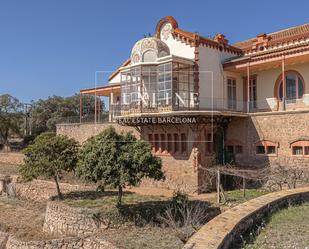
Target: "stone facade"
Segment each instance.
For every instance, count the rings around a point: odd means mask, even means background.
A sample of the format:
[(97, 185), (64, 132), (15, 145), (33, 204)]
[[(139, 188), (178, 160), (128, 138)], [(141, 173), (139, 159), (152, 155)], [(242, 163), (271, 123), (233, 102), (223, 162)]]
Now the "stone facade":
[[(24, 183), (16, 181), (16, 195), (20, 198), (22, 198), (37, 201), (41, 201), (48, 200), (52, 197), (57, 196), (56, 186), (55, 182), (51, 181), (39, 180), (32, 180), (34, 181)], [(75, 185), (64, 183), (60, 183), (60, 188), (62, 193), (67, 193), (75, 191), (79, 191), (94, 190), (95, 188), (94, 186), (84, 185)]]
[[(206, 170), (210, 166), (222, 155), (217, 154), (220, 146), (220, 138), (216, 140), (213, 136), (210, 141), (207, 135), (220, 133), (219, 127), (207, 125), (157, 125), (141, 127), (141, 136), (132, 127), (122, 126), (114, 124), (117, 130), (134, 130), (138, 136), (152, 144), (153, 148), (153, 153), (162, 159), (166, 180), (159, 182), (145, 179), (141, 185), (148, 186), (162, 187), (170, 189), (180, 189), (186, 192), (192, 193), (208, 191), (212, 188), (214, 182), (210, 178)], [(225, 145), (233, 144), (234, 146), (239, 145), (242, 147), (241, 153), (234, 154), (236, 163), (246, 166), (258, 166), (279, 163), (284, 166), (299, 167), (307, 167), (309, 164), (309, 156), (292, 155), (291, 143), (296, 140), (301, 139), (305, 139), (309, 141), (309, 111), (292, 111), (248, 114), (250, 116), (236, 117), (232, 117), (226, 131)], [(86, 125), (62, 125), (57, 127), (58, 133), (76, 137), (79, 141), (83, 141), (89, 136), (97, 133), (99, 129)], [(261, 155), (256, 153), (257, 146), (262, 140), (275, 145), (275, 153)], [(179, 141), (181, 134), (185, 134), (186, 144), (186, 152), (180, 153), (182, 141), (178, 143), (179, 150), (176, 154), (174, 151), (174, 134), (178, 134)], [(212, 153), (208, 153), (207, 148), (210, 145), (215, 147)], [(107, 127), (107, 125), (100, 125), (100, 131)], [(169, 142), (173, 152), (168, 151)], [(172, 141), (168, 141), (169, 133)], [(212, 145), (207, 142), (213, 141)], [(161, 136), (166, 140), (162, 141)]]
[(101, 217), (98, 217), (95, 213), (88, 209), (76, 208), (71, 207), (59, 202), (48, 202), (46, 210), (43, 231), (51, 234), (64, 235), (72, 235), (83, 236), (87, 235), (107, 229), (108, 225), (108, 222), (104, 222)]
[[(181, 190), (185, 192), (192, 193), (202, 192), (203, 188), (207, 188), (205, 179), (201, 176), (206, 173), (204, 169), (212, 165), (214, 160), (214, 154), (206, 154), (206, 141), (209, 141), (205, 134), (211, 133), (213, 128), (209, 125), (202, 125), (180, 126), (166, 125), (162, 126), (158, 125), (152, 127), (152, 129), (145, 127), (142, 128), (142, 134), (141, 136), (144, 140), (149, 141), (149, 136), (153, 136), (153, 140), (151, 143), (153, 147), (153, 153), (162, 159), (163, 170), (166, 177), (165, 181), (157, 181), (145, 180), (142, 185), (147, 186), (151, 186), (162, 187), (175, 190)], [(178, 136), (179, 141), (175, 140), (174, 135)], [(185, 140), (182, 140), (181, 136), (183, 133)], [(184, 142), (185, 150), (181, 150)], [(177, 152), (175, 152), (175, 147), (178, 146)], [(161, 137), (161, 134), (164, 138), (164, 141)], [(176, 142), (179, 145), (175, 145)]]
[[(241, 164), (246, 165), (264, 165), (269, 163), (272, 164), (278, 162), (284, 165), (294, 167), (309, 167), (309, 156), (292, 155), (291, 143), (296, 140), (309, 139), (309, 111), (298, 112), (294, 112), (276, 113), (266, 113), (252, 114), (247, 118), (235, 118), (230, 124), (227, 131), (227, 143), (230, 141), (240, 141), (243, 148), (243, 153), (236, 155), (236, 161)], [(269, 155), (262, 155), (256, 154), (256, 142), (263, 140), (273, 142), (276, 146), (276, 153)]]
[(98, 134), (110, 126), (113, 126), (116, 130), (118, 132), (132, 132), (136, 137), (140, 136), (136, 129), (132, 127), (122, 126), (116, 123), (109, 123), (87, 124), (81, 124), (77, 123), (79, 124), (58, 124), (56, 128), (57, 130), (57, 134), (61, 135), (65, 135), (71, 138), (73, 138), (77, 141), (81, 143), (85, 141), (89, 138)]

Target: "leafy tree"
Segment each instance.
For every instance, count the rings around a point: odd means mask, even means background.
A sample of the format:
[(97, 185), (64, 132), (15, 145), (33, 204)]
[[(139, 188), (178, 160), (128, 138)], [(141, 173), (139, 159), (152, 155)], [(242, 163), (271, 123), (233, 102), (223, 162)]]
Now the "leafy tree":
[(42, 176), (49, 179), (53, 178), (56, 184), (58, 196), (59, 200), (63, 198), (60, 189), (59, 184), (59, 180), (62, 176), (64, 172), (69, 172), (74, 170), (77, 162), (78, 156), (78, 144), (75, 140), (67, 138), (66, 136), (56, 136), (56, 134), (51, 132), (45, 132), (40, 135), (35, 139), (33, 144), (29, 145), (24, 151), (25, 156), (24, 165), (21, 166), (20, 171), (23, 179), (27, 181), (38, 178), (40, 176)]
[[(53, 96), (49, 97), (45, 100), (41, 99), (35, 102), (32, 102), (32, 106), (31, 110), (32, 120), (33, 134), (37, 135), (43, 132), (48, 131), (56, 131), (56, 123), (66, 118), (75, 118), (79, 123), (79, 116), (80, 98), (79, 94), (75, 94), (75, 95), (68, 97)], [(84, 115), (94, 115), (95, 103), (95, 96), (87, 96), (83, 101), (83, 111)], [(101, 110), (105, 110), (105, 106), (103, 101), (101, 101)]]
[(122, 200), (123, 190), (127, 185), (136, 186), (141, 182), (142, 178), (147, 177), (157, 180), (164, 179), (164, 175), (161, 169), (161, 159), (152, 155), (150, 145), (144, 141), (138, 140), (130, 133), (122, 134), (124, 133), (118, 134), (113, 127), (110, 127), (98, 135), (87, 140), (80, 151), (79, 156), (79, 160), (76, 172), (79, 176), (85, 180), (110, 186), (114, 188), (118, 188), (118, 197), (117, 206), (121, 206)]
[(6, 147), (8, 147), (8, 139), (10, 135), (15, 134), (19, 134), (21, 129), (22, 120), (23, 116), (21, 106), (22, 108), (22, 105), (17, 98), (14, 97), (8, 94), (5, 94), (0, 96), (0, 139), (2, 139)]

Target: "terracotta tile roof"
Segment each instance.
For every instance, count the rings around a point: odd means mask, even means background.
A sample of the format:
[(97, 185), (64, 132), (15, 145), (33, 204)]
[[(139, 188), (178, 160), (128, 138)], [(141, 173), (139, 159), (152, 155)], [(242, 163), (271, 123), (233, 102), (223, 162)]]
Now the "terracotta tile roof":
[(247, 40), (233, 44), (234, 47), (237, 47), (247, 52), (253, 49), (255, 44), (258, 42), (259, 37), (263, 39), (260, 39), (268, 45), (266, 46), (271, 46), (280, 45), (286, 42), (294, 41), (296, 40), (309, 38), (309, 23), (293, 27), (275, 32), (267, 34), (265, 34), (257, 35), (257, 37)]

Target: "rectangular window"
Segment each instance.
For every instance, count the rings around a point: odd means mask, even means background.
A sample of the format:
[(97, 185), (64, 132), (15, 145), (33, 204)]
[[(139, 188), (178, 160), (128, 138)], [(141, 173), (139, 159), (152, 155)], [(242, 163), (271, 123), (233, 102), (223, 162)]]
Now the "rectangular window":
[(156, 134), (154, 136), (154, 143), (155, 151), (158, 151), (159, 149), (159, 136), (160, 135)]
[(236, 145), (235, 148), (235, 154), (242, 154), (243, 150), (243, 147), (240, 145)]
[(172, 151), (172, 134), (167, 134), (167, 150), (170, 154)]
[(262, 146), (257, 146), (256, 149), (256, 154), (265, 154), (265, 147), (261, 145)]
[(160, 136), (161, 144), (161, 152), (165, 151), (166, 149), (166, 145), (165, 134), (161, 134)]
[(171, 70), (171, 63), (165, 63), (167, 64), (162, 64), (158, 66), (158, 90), (157, 95), (158, 95), (157, 99), (158, 101), (158, 105), (164, 106), (169, 105), (171, 105), (172, 93), (171, 75), (172, 71)]
[(303, 147), (299, 146), (294, 146), (293, 145), (292, 150), (293, 155), (303, 155)]
[(267, 146), (267, 154), (276, 154), (276, 150), (275, 146)]
[(227, 88), (228, 100), (228, 109), (236, 109), (237, 106), (236, 105), (237, 101), (236, 103), (236, 80), (234, 79), (228, 79), (227, 82), (227, 86), (228, 90)]
[(187, 141), (186, 134), (182, 133), (181, 136), (181, 152), (183, 153), (187, 152)]
[(179, 135), (178, 134), (174, 134), (174, 151), (176, 154), (179, 150)]
[(304, 149), (304, 155), (309, 155), (309, 146), (305, 146)]

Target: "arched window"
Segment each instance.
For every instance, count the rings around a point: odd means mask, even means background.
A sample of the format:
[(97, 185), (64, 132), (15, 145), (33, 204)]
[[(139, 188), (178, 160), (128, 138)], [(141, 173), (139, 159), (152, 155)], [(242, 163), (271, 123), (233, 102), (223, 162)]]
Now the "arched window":
[(156, 61), (157, 57), (155, 51), (151, 50), (147, 50), (149, 51), (144, 52), (143, 57), (143, 62), (152, 62)]
[[(303, 97), (304, 92), (304, 81), (302, 77), (298, 72), (294, 71), (286, 71), (285, 73), (286, 87), (286, 100), (295, 100)], [(282, 75), (280, 75), (277, 81), (277, 85), (276, 90), (277, 88), (277, 92), (276, 94), (279, 99), (282, 100), (283, 96), (283, 90)]]

